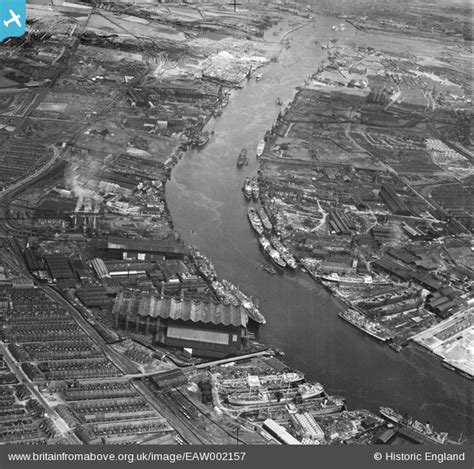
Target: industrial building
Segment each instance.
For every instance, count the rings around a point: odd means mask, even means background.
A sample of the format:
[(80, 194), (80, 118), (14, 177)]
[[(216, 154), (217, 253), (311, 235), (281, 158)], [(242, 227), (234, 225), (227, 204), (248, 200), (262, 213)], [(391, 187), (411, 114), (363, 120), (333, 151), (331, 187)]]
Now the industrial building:
[(109, 237), (107, 241), (107, 250), (108, 254), (111, 259), (125, 259), (148, 260), (162, 260), (164, 256), (171, 258), (183, 259), (186, 253), (185, 245), (182, 242), (171, 239), (158, 240), (154, 239), (136, 238)]
[(126, 298), (122, 292), (117, 296), (112, 313), (117, 327), (128, 332), (140, 333), (152, 338), (154, 342), (177, 348), (187, 348), (194, 355), (200, 356), (223, 357), (239, 353), (247, 344), (247, 314), (243, 307), (203, 301), (199, 302), (185, 299), (150, 296), (134, 296)]

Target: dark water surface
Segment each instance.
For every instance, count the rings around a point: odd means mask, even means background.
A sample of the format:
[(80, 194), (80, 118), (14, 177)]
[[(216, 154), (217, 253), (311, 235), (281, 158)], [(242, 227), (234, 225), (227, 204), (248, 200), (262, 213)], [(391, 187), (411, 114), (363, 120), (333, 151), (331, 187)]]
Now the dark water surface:
[[(287, 362), (305, 373), (308, 378), (321, 382), (329, 393), (344, 395), (350, 408), (363, 407), (377, 412), (378, 405), (387, 405), (411, 414), (421, 421), (429, 420), (440, 431), (447, 431), (456, 436), (461, 433), (472, 442), (474, 438), (474, 421), (472, 409), (473, 384), (466, 379), (442, 367), (438, 361), (413, 346), (397, 353), (371, 339), (337, 317), (342, 306), (304, 273), (270, 276), (259, 268), (264, 259), (258, 246), (258, 241), (247, 220), (247, 204), (242, 196), (241, 187), (246, 176), (253, 176), (256, 172), (255, 147), (275, 120), (278, 110), (275, 101), (279, 96), (286, 105), (293, 99), (296, 87), (315, 71), (326, 55), (314, 41), (325, 41), (334, 36), (330, 27), (340, 21), (317, 16), (316, 21), (290, 34), (291, 48), (282, 52), (277, 63), (272, 63), (263, 70), (263, 79), (256, 83), (253, 79), (241, 90), (233, 92), (232, 98), (221, 117), (210, 121), (207, 128), (216, 132), (203, 150), (189, 150), (172, 172), (172, 179), (167, 185), (167, 199), (175, 226), (187, 243), (193, 242), (215, 265), (219, 276), (239, 285), (243, 291), (257, 297), (268, 323), (261, 328), (260, 341), (285, 351)], [(249, 165), (240, 170), (236, 168), (237, 156), (242, 147), (248, 147)], [(267, 30), (267, 40), (279, 40)]]

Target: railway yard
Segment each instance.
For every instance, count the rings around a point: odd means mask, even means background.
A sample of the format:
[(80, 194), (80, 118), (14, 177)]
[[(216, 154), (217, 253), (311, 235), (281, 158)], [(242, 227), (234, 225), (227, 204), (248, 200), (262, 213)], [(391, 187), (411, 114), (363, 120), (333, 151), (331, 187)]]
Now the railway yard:
[[(29, 2), (27, 35), (3, 41), (0, 58), (0, 443), (57, 444), (342, 444), (453, 442), (430, 427), (405, 417), (395, 421), (364, 409), (348, 410), (344, 397), (328, 394), (322, 384), (311, 382), (283, 362), (278, 353), (259, 343), (259, 328), (267, 322), (255, 298), (218, 276), (211, 260), (181, 240), (168, 210), (164, 189), (174, 167), (188, 148), (203, 148), (214, 136), (204, 129), (209, 120), (220, 116), (236, 91), (262, 67), (274, 61), (288, 42), (263, 40), (264, 31), (280, 22), (289, 31), (311, 21), (310, 11), (276, 5), (233, 13), (230, 6), (135, 6), (118, 3), (46, 5)], [(441, 30), (435, 20), (421, 35), (392, 21), (390, 28), (397, 41), (381, 37), (378, 50), (367, 46), (363, 37), (346, 36), (342, 24), (375, 34), (388, 23), (377, 13), (368, 20), (357, 14), (351, 18), (337, 13), (337, 39), (320, 45), (328, 58), (301, 87), (267, 134), (256, 177), (261, 231), (289, 267), (305, 271), (348, 306), (341, 318), (400, 352), (411, 340), (438, 356), (444, 365), (470, 379), (473, 375), (472, 244), (473, 192), (469, 47), (464, 30)], [(435, 52), (426, 56), (427, 40)]]

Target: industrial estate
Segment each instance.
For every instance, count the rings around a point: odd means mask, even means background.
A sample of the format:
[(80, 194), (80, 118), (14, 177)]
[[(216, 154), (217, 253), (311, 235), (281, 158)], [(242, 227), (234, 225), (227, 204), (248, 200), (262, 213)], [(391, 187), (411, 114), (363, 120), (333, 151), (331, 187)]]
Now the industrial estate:
[[(314, 288), (326, 288), (343, 304), (339, 316), (360, 340), (370, 337), (402, 355), (407, 345), (419, 348), (431, 360), (470, 381), (474, 374), (473, 246), (474, 180), (471, 129), (472, 42), (470, 9), (462, 2), (437, 6), (423, 1), (371, 3), (370, 10), (360, 2), (245, 2), (236, 9), (227, 2), (87, 1), (77, 2), (33, 0), (27, 3), (28, 27), (25, 36), (3, 40), (0, 50), (0, 444), (76, 444), (461, 444), (463, 439), (405, 413), (402, 408), (350, 409), (342, 396), (286, 363), (283, 351), (270, 349), (258, 337), (272, 315), (259, 306), (259, 299), (220, 276), (210, 257), (176, 231), (167, 203), (166, 184), (183, 155), (192, 149), (204, 153), (213, 143), (212, 125), (250, 82), (265, 83), (265, 71), (285, 51), (291, 52), (293, 31), (307, 26), (313, 45), (325, 58), (307, 78), (303, 76), (291, 102), (275, 101), (273, 124), (251, 148), (242, 134), (242, 147), (227, 156), (229, 173), (241, 171), (251, 159), (259, 161), (256, 173), (242, 178), (242, 199), (251, 229), (262, 251), (258, 262), (271, 279), (301, 271), (314, 280)], [(317, 27), (322, 17), (330, 23), (330, 35), (320, 36)]]

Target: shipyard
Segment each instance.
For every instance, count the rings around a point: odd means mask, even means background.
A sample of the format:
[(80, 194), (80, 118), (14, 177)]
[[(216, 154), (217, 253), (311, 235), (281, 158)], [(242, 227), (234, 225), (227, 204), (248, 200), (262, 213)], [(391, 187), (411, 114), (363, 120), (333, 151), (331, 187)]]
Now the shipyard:
[[(468, 7), (431, 6), (420, 0), (404, 6), (345, 7), (343, 2), (245, 2), (236, 9), (227, 2), (72, 2), (33, 0), (27, 3), (27, 34), (2, 41), (0, 53), (0, 443), (48, 445), (302, 445), (460, 445), (473, 442), (471, 399), (474, 324), (473, 295), (471, 85)], [(427, 15), (422, 27), (411, 24), (411, 15)]]

